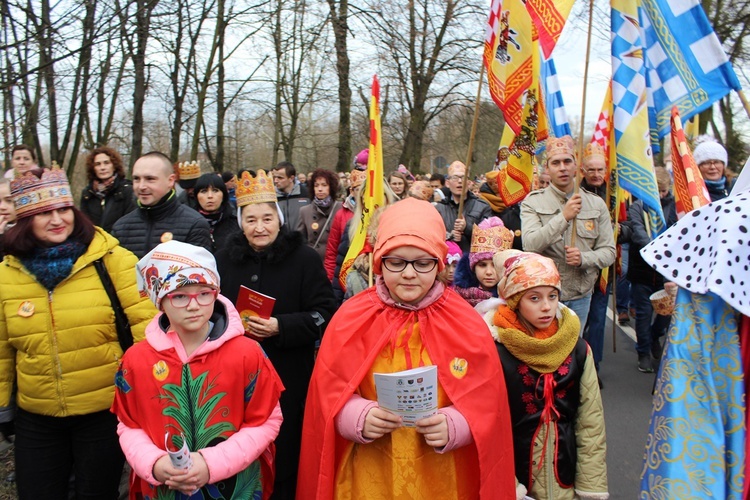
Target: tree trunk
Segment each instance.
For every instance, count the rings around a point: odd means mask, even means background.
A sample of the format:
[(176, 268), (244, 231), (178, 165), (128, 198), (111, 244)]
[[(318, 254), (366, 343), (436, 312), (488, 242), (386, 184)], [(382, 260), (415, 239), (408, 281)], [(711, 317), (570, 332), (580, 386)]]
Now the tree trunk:
[(338, 83), (339, 113), (338, 138), (338, 158), (336, 166), (336, 170), (340, 172), (350, 170), (352, 162), (352, 149), (351, 112), (352, 94), (349, 83), (350, 63), (347, 47), (348, 25), (348, 0), (341, 0), (337, 2), (333, 0), (328, 0), (331, 21), (335, 40), (336, 64)]

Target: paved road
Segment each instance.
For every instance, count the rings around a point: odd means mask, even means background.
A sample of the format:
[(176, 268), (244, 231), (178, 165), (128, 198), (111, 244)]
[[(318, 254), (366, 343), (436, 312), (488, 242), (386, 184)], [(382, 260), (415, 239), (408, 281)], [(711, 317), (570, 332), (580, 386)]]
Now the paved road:
[(604, 387), (602, 391), (607, 435), (607, 461), (610, 500), (633, 500), (638, 498), (640, 474), (651, 409), (651, 396), (655, 375), (638, 372), (633, 328), (635, 321), (631, 317), (630, 326), (616, 327), (616, 352), (613, 352), (613, 344), (611, 311), (607, 311), (609, 317), (605, 329), (605, 342), (604, 357), (600, 367), (600, 376)]

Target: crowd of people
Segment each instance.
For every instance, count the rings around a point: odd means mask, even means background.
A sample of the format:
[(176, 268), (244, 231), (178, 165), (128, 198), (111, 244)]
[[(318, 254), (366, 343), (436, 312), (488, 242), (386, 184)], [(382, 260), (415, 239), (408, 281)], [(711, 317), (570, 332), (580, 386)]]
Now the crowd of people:
[[(0, 182), (0, 389), (0, 433), (14, 437), (17, 490), (21, 499), (114, 498), (126, 493), (131, 498), (409, 498), (608, 499), (605, 430), (598, 372), (603, 361), (604, 322), (612, 288), (617, 290), (616, 320), (635, 323), (639, 371), (652, 374), (659, 365), (671, 316), (655, 314), (649, 297), (661, 290), (677, 290), (640, 252), (652, 242), (643, 201), (633, 199), (626, 218), (612, 222), (607, 204), (606, 158), (602, 148), (589, 144), (579, 163), (571, 137), (548, 140), (544, 166), (534, 177), (535, 188), (520, 202), (506, 206), (498, 170), (470, 179), (462, 162), (451, 163), (445, 175), (418, 176), (401, 166), (382, 178), (386, 202), (371, 215), (365, 243), (352, 265), (342, 267), (366, 208), (368, 150), (357, 153), (350, 173), (318, 169), (306, 174), (285, 160), (267, 171), (203, 172), (197, 162), (175, 164), (161, 152), (149, 152), (135, 160), (129, 180), (119, 152), (106, 146), (93, 149), (85, 159), (87, 183), (77, 203), (63, 171), (38, 167), (35, 150), (22, 144), (12, 149), (12, 167)], [(374, 374), (399, 372), (437, 365), (436, 412), (413, 423), (379, 404)], [(727, 152), (716, 142), (703, 142), (694, 154), (713, 201), (728, 197)], [(666, 224), (677, 223), (669, 171), (655, 169)], [(270, 315), (245, 308), (247, 292), (273, 303)], [(623, 263), (620, 275), (613, 271), (619, 244)], [(121, 475), (130, 471), (127, 492), (121, 490)]]

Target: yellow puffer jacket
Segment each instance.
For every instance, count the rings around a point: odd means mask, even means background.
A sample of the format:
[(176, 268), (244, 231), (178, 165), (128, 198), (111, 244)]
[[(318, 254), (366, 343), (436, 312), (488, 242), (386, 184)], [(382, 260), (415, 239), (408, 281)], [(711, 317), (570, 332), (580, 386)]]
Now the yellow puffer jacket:
[(60, 417), (86, 414), (109, 409), (114, 398), (114, 378), (122, 352), (118, 340), (113, 309), (93, 263), (102, 257), (130, 323), (135, 341), (143, 340), (145, 327), (157, 312), (152, 303), (139, 295), (136, 284), (135, 255), (120, 246), (115, 238), (98, 228), (87, 250), (75, 263), (69, 276), (50, 293), (41, 285), (16, 257), (8, 255), (0, 265), (0, 406), (9, 406), (14, 380), (18, 383), (17, 403), (20, 408), (36, 414)]

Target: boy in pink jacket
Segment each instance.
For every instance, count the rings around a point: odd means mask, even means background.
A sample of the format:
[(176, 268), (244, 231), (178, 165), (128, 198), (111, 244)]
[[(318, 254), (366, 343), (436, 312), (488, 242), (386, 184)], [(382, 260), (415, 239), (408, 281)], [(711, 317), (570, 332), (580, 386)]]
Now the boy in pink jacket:
[(282, 421), (279, 398), (283, 385), (257, 342), (245, 336), (243, 324), (234, 306), (219, 293), (220, 282), (213, 256), (204, 249), (175, 240), (159, 245), (136, 264), (141, 293), (147, 294), (161, 311), (147, 327), (145, 340), (131, 347), (123, 357), (116, 379), (116, 394), (112, 409), (120, 421), (118, 429), (122, 449), (133, 470), (130, 482), (130, 498), (173, 498), (202, 492), (204, 498), (230, 498), (234, 495), (244, 498), (271, 497), (274, 471), (274, 442)]

